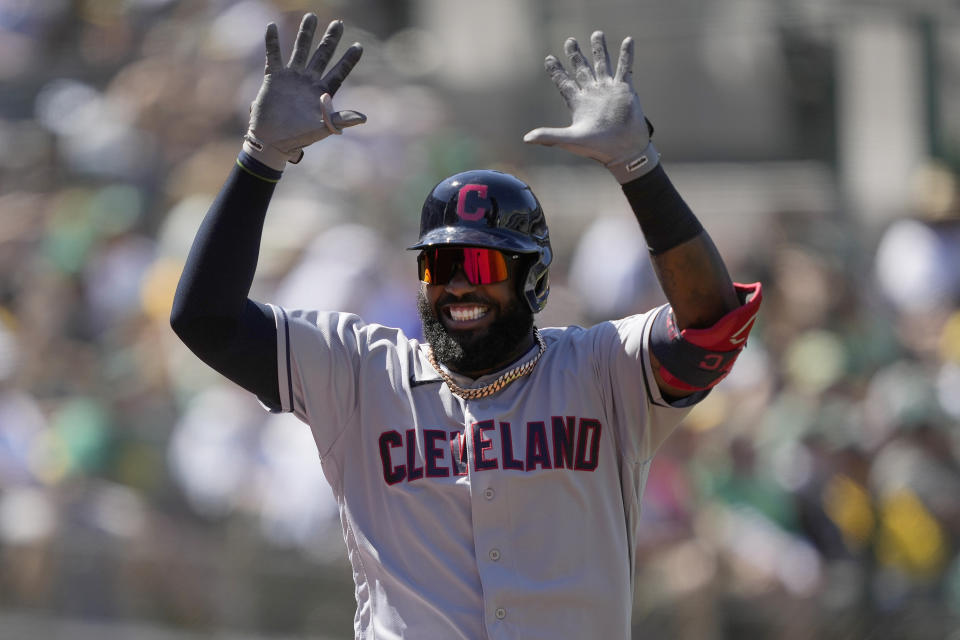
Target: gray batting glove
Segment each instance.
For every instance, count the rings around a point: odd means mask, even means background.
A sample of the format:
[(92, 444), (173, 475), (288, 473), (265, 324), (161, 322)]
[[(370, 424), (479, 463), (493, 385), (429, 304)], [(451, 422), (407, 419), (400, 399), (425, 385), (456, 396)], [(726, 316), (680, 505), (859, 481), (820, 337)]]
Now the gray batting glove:
[(650, 139), (652, 130), (642, 111), (639, 99), (632, 85), (632, 72), (634, 45), (632, 38), (625, 38), (621, 46), (616, 72), (611, 77), (610, 62), (604, 34), (599, 30), (590, 35), (594, 64), (592, 69), (574, 38), (567, 38), (564, 48), (573, 69), (572, 78), (553, 54), (546, 57), (545, 67), (571, 111), (573, 124), (564, 128), (537, 128), (525, 134), (524, 142), (563, 148), (575, 154), (599, 161), (623, 184), (648, 173), (659, 163), (659, 156)]
[(343, 23), (339, 20), (331, 22), (312, 56), (308, 58), (317, 25), (317, 16), (309, 12), (302, 20), (289, 63), (283, 66), (277, 27), (274, 23), (268, 25), (265, 37), (266, 59), (265, 76), (257, 97), (252, 103), (248, 131), (244, 138), (244, 151), (269, 167), (282, 171), (288, 161), (296, 164), (303, 156), (303, 148), (332, 134), (340, 134), (343, 128), (366, 122), (366, 116), (355, 111), (333, 111), (332, 97), (361, 57), (363, 48), (357, 43), (352, 44), (328, 73), (324, 71), (342, 35)]

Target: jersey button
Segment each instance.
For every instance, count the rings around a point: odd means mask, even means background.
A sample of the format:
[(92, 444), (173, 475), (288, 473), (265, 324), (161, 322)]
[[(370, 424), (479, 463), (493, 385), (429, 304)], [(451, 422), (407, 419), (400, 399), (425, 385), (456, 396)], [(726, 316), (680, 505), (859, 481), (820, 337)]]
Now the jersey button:
[(500, 607), (495, 610), (495, 615), (497, 619), (504, 619), (506, 615), (506, 610), (502, 607)]
[(496, 493), (494, 489), (489, 487), (484, 490), (483, 496), (488, 500), (492, 500), (494, 498), (495, 494)]
[(494, 548), (495, 549), (491, 549), (489, 553), (489, 557), (492, 561), (496, 562), (500, 560), (501, 555), (500, 551), (498, 549)]

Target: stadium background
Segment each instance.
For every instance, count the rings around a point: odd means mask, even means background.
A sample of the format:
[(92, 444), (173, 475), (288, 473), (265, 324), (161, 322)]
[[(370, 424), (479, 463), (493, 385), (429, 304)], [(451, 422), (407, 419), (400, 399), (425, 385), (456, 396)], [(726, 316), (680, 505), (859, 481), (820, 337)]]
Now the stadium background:
[(634, 638), (960, 638), (960, 209), (956, 179), (960, 158), (960, 4), (931, 0), (679, 0), (668, 3), (624, 0), (352, 1), (0, 0), (0, 638), (348, 638), (352, 630), (353, 589), (335, 509), (307, 429), (290, 416), (272, 416), (202, 365), (175, 339), (166, 322), (174, 286), (197, 225), (233, 162), (262, 71), (263, 25), (277, 20), (286, 52), (304, 10), (347, 21), (344, 42), (362, 41), (366, 54), (335, 102), (368, 114), (368, 123), (308, 150), (302, 164), (286, 172), (269, 214), (254, 295), (287, 305), (344, 309), (417, 333), (414, 262), (403, 249), (415, 237), (419, 206), (435, 180), (466, 167), (483, 166), (511, 170), (530, 182), (548, 212), (556, 255), (551, 301), (539, 324), (586, 323), (647, 308), (661, 299), (628, 206), (603, 169), (555, 150), (524, 146), (521, 134), (538, 125), (565, 125), (567, 114), (540, 64), (570, 34), (583, 40), (597, 27), (614, 43), (631, 34), (637, 41), (634, 79), (669, 172), (714, 237), (737, 280), (765, 282), (763, 316), (733, 374), (690, 417), (660, 452), (647, 486)]

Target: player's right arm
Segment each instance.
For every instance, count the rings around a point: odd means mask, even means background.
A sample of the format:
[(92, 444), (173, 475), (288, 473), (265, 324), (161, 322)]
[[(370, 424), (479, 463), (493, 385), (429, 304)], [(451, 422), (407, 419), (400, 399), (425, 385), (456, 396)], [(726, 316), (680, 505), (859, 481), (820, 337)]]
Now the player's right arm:
[(316, 15), (306, 14), (301, 24), (288, 65), (282, 63), (277, 26), (271, 23), (266, 30), (266, 62), (263, 85), (251, 107), (250, 125), (236, 164), (201, 225), (187, 259), (178, 287), (171, 314), (171, 325), (177, 335), (202, 361), (256, 395), (269, 407), (279, 407), (276, 329), (271, 309), (248, 298), (256, 268), (263, 225), (270, 198), (287, 162), (298, 162), (306, 146), (342, 129), (366, 121), (362, 114), (352, 111), (333, 111), (332, 97), (360, 58), (363, 49), (355, 42), (329, 71), (324, 72), (343, 32), (342, 21), (332, 21), (313, 55), (309, 55), (317, 24)]

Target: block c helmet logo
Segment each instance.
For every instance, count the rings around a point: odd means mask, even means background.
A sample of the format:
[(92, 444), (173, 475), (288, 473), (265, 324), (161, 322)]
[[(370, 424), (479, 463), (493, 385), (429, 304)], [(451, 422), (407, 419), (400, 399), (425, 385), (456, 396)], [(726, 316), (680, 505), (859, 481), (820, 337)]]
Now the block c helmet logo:
[(475, 221), (479, 220), (487, 213), (486, 207), (478, 206), (471, 211), (466, 211), (466, 199), (468, 194), (475, 191), (480, 199), (486, 200), (489, 186), (481, 184), (467, 184), (459, 189), (456, 213), (461, 219), (469, 221)]

